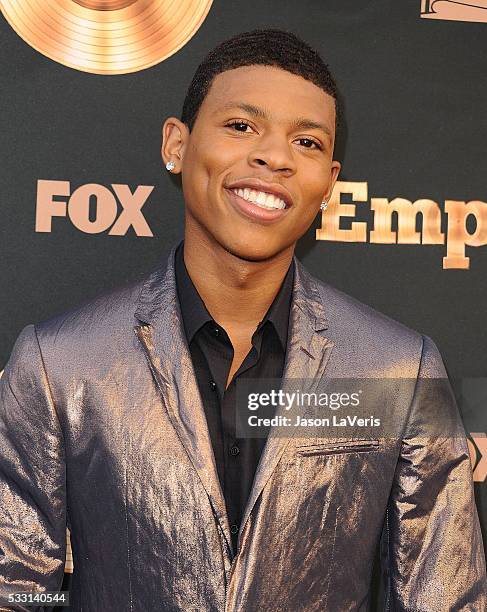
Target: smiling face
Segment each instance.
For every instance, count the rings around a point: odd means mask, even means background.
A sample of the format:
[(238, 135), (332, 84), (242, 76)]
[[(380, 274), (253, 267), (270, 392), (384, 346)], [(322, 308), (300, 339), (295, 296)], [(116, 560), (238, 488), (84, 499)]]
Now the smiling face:
[(202, 240), (246, 260), (255, 261), (268, 259), (289, 248), (293, 250), (296, 242), (308, 229), (319, 211), (321, 202), (329, 197), (341, 166), (333, 158), (335, 127), (335, 106), (333, 98), (313, 83), (277, 67), (254, 65), (224, 71), (215, 77), (199, 111), (191, 133), (185, 124), (174, 118), (166, 119), (163, 130), (163, 159), (177, 162), (175, 172), (181, 172), (186, 212), (186, 232), (197, 232)]

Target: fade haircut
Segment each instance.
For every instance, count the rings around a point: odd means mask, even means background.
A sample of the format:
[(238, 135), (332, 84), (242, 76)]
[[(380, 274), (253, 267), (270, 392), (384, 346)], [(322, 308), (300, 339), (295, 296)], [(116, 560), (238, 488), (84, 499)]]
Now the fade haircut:
[(340, 125), (341, 109), (336, 83), (326, 64), (317, 52), (293, 33), (277, 29), (258, 29), (242, 33), (224, 41), (211, 51), (207, 55), (198, 67), (189, 86), (183, 105), (181, 121), (186, 124), (191, 133), (199, 110), (209, 90), (214, 78), (222, 72), (243, 66), (258, 65), (276, 66), (313, 83), (333, 98), (335, 102), (336, 120), (336, 128)]

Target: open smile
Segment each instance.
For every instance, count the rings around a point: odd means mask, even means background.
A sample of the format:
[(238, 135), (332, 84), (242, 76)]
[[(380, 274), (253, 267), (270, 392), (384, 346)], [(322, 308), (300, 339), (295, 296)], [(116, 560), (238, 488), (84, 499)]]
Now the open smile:
[(234, 209), (240, 214), (255, 221), (263, 223), (270, 223), (279, 219), (286, 215), (290, 208), (285, 201), (273, 194), (266, 192), (248, 188), (225, 188), (229, 200)]

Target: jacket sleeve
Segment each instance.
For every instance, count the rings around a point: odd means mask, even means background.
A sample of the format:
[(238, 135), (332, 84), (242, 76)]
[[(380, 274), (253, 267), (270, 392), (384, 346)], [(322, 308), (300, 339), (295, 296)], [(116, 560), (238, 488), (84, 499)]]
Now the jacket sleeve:
[(386, 579), (385, 609), (396, 612), (485, 612), (487, 608), (487, 582), (484, 551), (478, 515), (475, 504), (472, 473), (466, 437), (454, 396), (438, 349), (430, 338), (423, 336), (423, 349), (418, 377), (406, 427), (402, 437), (401, 448), (387, 510), (382, 553), (383, 568)]
[(9, 594), (23, 591), (38, 592), (60, 590), (63, 581), (66, 549), (66, 498), (64, 445), (60, 425), (50, 392), (49, 384), (34, 325), (28, 325), (19, 334), (0, 382), (0, 610), (32, 610), (36, 608), (6, 603)]

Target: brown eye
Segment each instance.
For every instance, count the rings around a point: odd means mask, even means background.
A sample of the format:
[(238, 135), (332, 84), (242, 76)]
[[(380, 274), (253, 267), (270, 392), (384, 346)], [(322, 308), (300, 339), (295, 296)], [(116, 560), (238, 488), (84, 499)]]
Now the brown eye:
[[(310, 145), (315, 145), (317, 149), (321, 150), (321, 146), (315, 141), (311, 139), (307, 138), (300, 138), (302, 139), (298, 139), (298, 141), (303, 142), (310, 143)], [(305, 148), (312, 148), (311, 146), (305, 145), (304, 144)]]
[[(225, 125), (227, 126), (224, 127), (228, 127), (239, 126), (239, 127), (240, 128), (235, 127), (235, 129), (238, 131), (246, 132), (245, 128), (248, 127), (250, 127), (250, 125), (242, 121), (235, 121)], [(242, 128), (243, 126), (243, 129), (238, 129), (241, 128)]]

